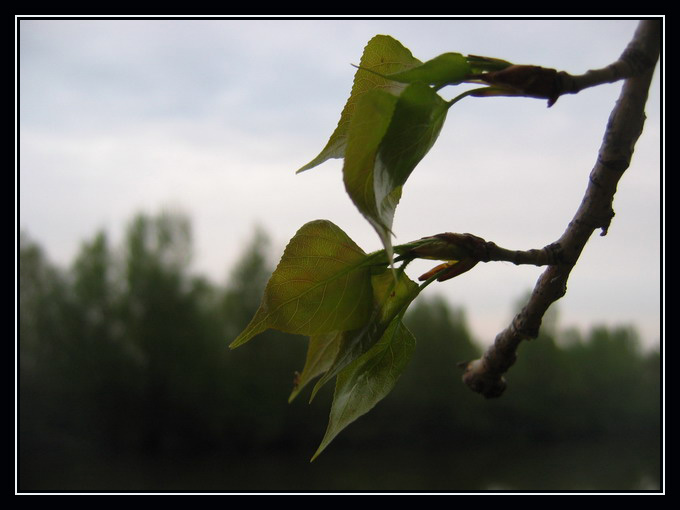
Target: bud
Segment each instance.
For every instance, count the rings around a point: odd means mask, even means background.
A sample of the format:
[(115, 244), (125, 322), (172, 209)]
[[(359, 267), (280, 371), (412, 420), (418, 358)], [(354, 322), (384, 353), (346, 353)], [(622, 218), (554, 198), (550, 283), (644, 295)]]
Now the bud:
[(481, 260), (485, 249), (486, 243), (483, 239), (471, 234), (443, 233), (432, 236), (423, 238), (417, 241), (395, 247), (395, 251), (399, 254), (401, 259), (409, 258), (410, 259), (416, 258), (447, 261), (459, 261), (470, 258)]
[(501, 59), (494, 58), (475, 55), (468, 55), (467, 60), (474, 72), (498, 71), (514, 65), (511, 63)]
[(478, 96), (491, 95), (513, 95), (547, 99), (549, 107), (553, 105), (561, 94), (561, 81), (558, 73), (555, 69), (545, 68), (539, 66), (521, 65), (513, 65), (504, 69), (475, 75), (474, 77), (491, 85), (499, 90), (480, 91), (474, 94)]
[(472, 269), (478, 262), (478, 260), (471, 258), (467, 258), (459, 261), (453, 261), (438, 265), (429, 271), (419, 277), (419, 281), (424, 281), (441, 272), (441, 274), (437, 277), (437, 281), (442, 282), (451, 279)]

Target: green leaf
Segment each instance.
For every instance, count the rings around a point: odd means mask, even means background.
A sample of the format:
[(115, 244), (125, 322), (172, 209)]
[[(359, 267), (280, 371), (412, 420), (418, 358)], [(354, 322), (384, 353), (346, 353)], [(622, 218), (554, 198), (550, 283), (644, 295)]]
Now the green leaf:
[(316, 384), (312, 392), (311, 400), (323, 386), (347, 366), (370, 349), (377, 343), (396, 316), (403, 312), (418, 294), (420, 290), (419, 286), (407, 277), (405, 273), (398, 271), (396, 280), (393, 272), (385, 269), (381, 273), (373, 275), (372, 279), (373, 293), (375, 302), (374, 311), (369, 321), (362, 327), (358, 329), (344, 332), (340, 335), (338, 352), (335, 359), (323, 376)]
[(335, 331), (330, 333), (310, 337), (305, 363), (304, 367), (294, 388), (289, 397), (289, 404), (309, 382), (318, 376), (326, 372), (332, 365), (338, 354), (342, 337), (342, 332)]
[(397, 317), (390, 324), (378, 343), (362, 356), (349, 365), (338, 375), (329, 422), (325, 435), (318, 449), (311, 460), (315, 459), (342, 430), (358, 418), (369, 411), (392, 390), (411, 357), (415, 346), (415, 339), (401, 321), (401, 317)]
[(400, 197), (400, 190), (396, 190), (392, 197), (378, 201), (376, 197), (375, 178), (375, 167), (381, 143), (389, 128), (398, 98), (384, 91), (372, 91), (362, 97), (359, 103), (348, 134), (348, 142), (343, 169), (343, 177), (346, 190), (356, 207), (373, 226), (380, 236), (384, 246), (389, 246), (391, 242), (390, 238), (393, 212)]
[(434, 144), (444, 123), (449, 106), (436, 92), (426, 85), (415, 83), (408, 86), (398, 99), (389, 128), (381, 143), (375, 174), (376, 201), (391, 194), (394, 189), (404, 184), (412, 171)]
[(415, 167), (428, 152), (436, 140), (446, 117), (449, 104), (427, 85), (418, 82), (410, 85), (396, 98), (382, 91), (373, 91), (364, 95), (358, 104), (349, 131), (343, 173), (346, 190), (359, 210), (373, 226), (381, 239), (391, 262), (392, 254), (391, 232), (395, 210), (401, 196), (402, 187)]
[(385, 328), (380, 322), (376, 320), (377, 314), (377, 310), (370, 320), (363, 327), (352, 330), (340, 332), (336, 340), (338, 343), (338, 350), (335, 357), (315, 385), (310, 396), (310, 402), (312, 401), (323, 386), (332, 379), (349, 364), (366, 352), (378, 341), (383, 333)]
[(379, 321), (386, 326), (391, 323), (394, 318), (405, 310), (412, 301), (416, 298), (420, 291), (418, 284), (413, 281), (401, 270), (397, 270), (396, 275), (396, 280), (393, 271), (385, 270), (372, 276), (372, 283), (374, 298), (380, 305), (379, 310)]
[(407, 84), (418, 82), (435, 86), (435, 88), (440, 88), (446, 85), (456, 84), (462, 82), (473, 71), (465, 56), (459, 53), (445, 53), (434, 58), (420, 65), (413, 68), (395, 73), (384, 75), (385, 78)]
[(312, 336), (357, 328), (369, 321), (373, 308), (373, 295), (371, 285), (370, 258), (337, 226), (327, 220), (318, 220), (307, 223), (293, 237), (286, 248), (280, 262), (266, 286), (262, 302), (254, 317), (245, 329), (231, 344), (231, 349), (240, 346), (256, 335), (270, 328), (289, 333)]
[(372, 90), (383, 90), (396, 95), (404, 88), (403, 84), (383, 78), (370, 72), (374, 71), (380, 74), (390, 74), (412, 68), (421, 64), (400, 42), (389, 36), (383, 35), (377, 35), (370, 40), (364, 49), (359, 68), (355, 74), (350, 96), (346, 103), (337, 126), (326, 145), (318, 156), (297, 171), (298, 173), (312, 168), (330, 159), (344, 157), (349, 127), (358, 100), (366, 93)]

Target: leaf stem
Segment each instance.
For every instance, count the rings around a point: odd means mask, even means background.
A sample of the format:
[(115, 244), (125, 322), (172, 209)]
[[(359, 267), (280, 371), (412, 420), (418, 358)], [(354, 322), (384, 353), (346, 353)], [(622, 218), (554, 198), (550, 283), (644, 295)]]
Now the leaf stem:
[(455, 97), (446, 103), (449, 108), (462, 99), (466, 97), (486, 90), (494, 88), (492, 87), (481, 87), (479, 88), (471, 89), (464, 92)]
[(416, 296), (423, 290), (440, 276), (446, 271), (450, 268), (446, 267), (435, 273), (421, 284), (418, 287), (417, 293)]

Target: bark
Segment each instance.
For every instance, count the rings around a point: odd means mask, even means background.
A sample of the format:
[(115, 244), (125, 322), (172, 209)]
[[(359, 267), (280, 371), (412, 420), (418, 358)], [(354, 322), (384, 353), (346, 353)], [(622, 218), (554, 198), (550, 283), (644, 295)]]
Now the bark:
[(661, 32), (661, 20), (642, 20), (630, 43), (617, 61), (602, 70), (590, 71), (579, 77), (563, 78), (563, 93), (575, 93), (584, 88), (625, 78), (620, 96), (610, 116), (596, 162), (590, 174), (586, 192), (578, 209), (562, 236), (550, 246), (560, 252), (553, 265), (549, 265), (539, 278), (526, 305), (513, 319), (507, 328), (500, 332), (481, 358), (466, 365), (463, 381), (473, 390), (488, 398), (500, 396), (507, 386), (503, 374), (515, 363), (517, 347), (524, 339), (537, 338), (543, 316), (551, 304), (565, 295), (569, 276), (587, 242), (596, 230), (601, 229), (601, 236), (606, 234), (614, 214), (612, 205), (618, 182), (630, 164), (635, 144), (643, 129), (645, 118), (644, 108), (655, 67), (660, 54)]

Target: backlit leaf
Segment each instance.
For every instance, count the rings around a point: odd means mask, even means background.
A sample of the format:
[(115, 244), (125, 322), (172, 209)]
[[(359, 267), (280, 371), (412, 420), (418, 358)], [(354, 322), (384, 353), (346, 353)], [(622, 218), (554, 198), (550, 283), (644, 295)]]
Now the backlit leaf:
[(364, 49), (359, 68), (355, 74), (350, 96), (346, 103), (337, 126), (326, 145), (319, 155), (306, 165), (299, 169), (298, 173), (314, 167), (329, 159), (344, 157), (349, 126), (358, 100), (366, 93), (372, 90), (382, 90), (396, 95), (404, 88), (403, 84), (383, 78), (369, 71), (374, 71), (383, 75), (396, 73), (422, 64), (400, 42), (389, 36), (383, 35), (377, 35), (368, 42)]
[(338, 354), (342, 337), (342, 332), (335, 331), (330, 333), (310, 337), (304, 368), (303, 369), (294, 388), (289, 398), (290, 403), (311, 380), (326, 372), (332, 365)]
[(445, 120), (449, 104), (429, 87), (419, 83), (414, 83), (407, 88), (398, 99), (389, 128), (381, 143), (375, 174), (376, 199), (388, 196), (395, 188), (404, 184), (414, 168), (430, 150), (437, 138)]
[(445, 53), (434, 58), (420, 65), (413, 68), (384, 76), (386, 78), (403, 83), (412, 83), (419, 82), (435, 86), (437, 89), (446, 85), (461, 83), (472, 71), (472, 70), (465, 56), (459, 53)]
[(371, 318), (362, 328), (343, 332), (340, 338), (338, 352), (333, 364), (328, 369), (315, 386), (312, 393), (312, 399), (323, 385), (329, 381), (348, 365), (366, 352), (377, 343), (396, 316), (405, 310), (413, 299), (418, 295), (419, 286), (411, 280), (402, 272), (398, 272), (395, 280), (395, 274), (391, 271), (386, 270), (372, 276), (372, 282), (375, 305)]
[(392, 390), (411, 357), (416, 343), (413, 336), (403, 324), (400, 317), (396, 317), (390, 324), (378, 343), (348, 366), (338, 376), (328, 426), (324, 437), (312, 460), (314, 460), (342, 430), (358, 418), (369, 411)]
[(266, 286), (261, 305), (248, 326), (229, 347), (234, 348), (243, 344), (256, 335), (270, 328), (289, 333), (311, 336), (358, 328), (367, 322), (373, 310), (373, 298), (369, 257), (341, 229), (329, 221), (318, 220), (307, 223), (293, 237), (286, 248), (280, 262)]
[(373, 226), (378, 233), (384, 245), (389, 247), (393, 214), (400, 197), (400, 190), (395, 190), (391, 197), (382, 197), (380, 201), (376, 198), (375, 168), (377, 163), (380, 146), (389, 128), (398, 98), (388, 93), (376, 90), (366, 94), (360, 100), (348, 134), (348, 142), (343, 169), (343, 177), (346, 190), (356, 207)]
[(379, 321), (385, 325), (388, 325), (399, 314), (406, 309), (411, 302), (419, 293), (419, 286), (413, 281), (402, 271), (397, 271), (396, 278), (392, 271), (385, 270), (372, 276), (372, 283), (374, 298), (380, 305)]
[(343, 173), (346, 190), (359, 210), (373, 226), (381, 239), (390, 259), (392, 255), (391, 232), (395, 210), (401, 196), (402, 187), (415, 167), (428, 152), (436, 140), (446, 117), (449, 104), (427, 85), (418, 82), (410, 85), (396, 98), (382, 91), (373, 91), (364, 95), (358, 105), (349, 130)]

